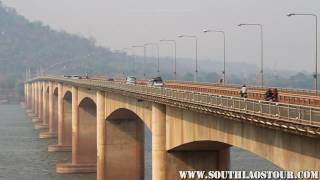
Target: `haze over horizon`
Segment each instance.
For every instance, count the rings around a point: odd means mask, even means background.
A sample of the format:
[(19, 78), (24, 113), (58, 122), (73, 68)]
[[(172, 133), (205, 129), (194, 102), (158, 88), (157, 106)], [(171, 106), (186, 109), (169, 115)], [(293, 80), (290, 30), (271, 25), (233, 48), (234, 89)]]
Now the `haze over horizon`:
[[(254, 27), (237, 27), (238, 23), (261, 23), (264, 27), (264, 58), (266, 67), (276, 70), (288, 70), (314, 72), (315, 31), (314, 20), (310, 17), (289, 17), (285, 15), (290, 12), (303, 13), (315, 13), (320, 11), (320, 2), (315, 0), (304, 1), (300, 0), (262, 0), (258, 1), (252, 0), (244, 0), (240, 1), (234, 0), (220, 1), (216, 0), (188, 1), (177, 0), (173, 1), (166, 0), (154, 1), (141, 0), (139, 3), (126, 0), (117, 1), (113, 0), (108, 2), (96, 0), (76, 2), (69, 0), (58, 0), (54, 1), (42, 0), (30, 0), (26, 1), (14, 0), (2, 0), (6, 6), (15, 8), (18, 13), (33, 21), (40, 21), (50, 26), (54, 29), (82, 35), (86, 37), (94, 37), (98, 45), (113, 49), (120, 49), (149, 42), (157, 42), (161, 39), (176, 39), (178, 57), (194, 58), (194, 42), (189, 39), (178, 39), (177, 34), (184, 34), (197, 35), (199, 39), (199, 58), (221, 61), (223, 56), (222, 41), (222, 36), (214, 33), (203, 34), (202, 30), (206, 28), (226, 31), (227, 54), (226, 58), (227, 62), (245, 62), (259, 66), (260, 60), (260, 42), (258, 29)], [(170, 45), (161, 43), (160, 56), (172, 56), (172, 50)], [(136, 49), (135, 54), (142, 56), (142, 52)], [(150, 55), (151, 50), (147, 50)]]

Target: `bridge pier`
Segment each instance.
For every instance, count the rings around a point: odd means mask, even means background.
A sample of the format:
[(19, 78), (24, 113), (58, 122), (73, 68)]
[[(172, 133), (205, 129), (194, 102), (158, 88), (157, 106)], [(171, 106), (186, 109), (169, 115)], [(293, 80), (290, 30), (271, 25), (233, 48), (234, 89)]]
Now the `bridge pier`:
[(155, 180), (165, 180), (166, 178), (166, 159), (167, 154), (166, 149), (166, 106), (155, 103), (153, 103), (152, 106), (152, 137), (152, 179)]
[(42, 82), (38, 82), (37, 86), (38, 90), (38, 96), (37, 94), (38, 98), (38, 121), (34, 122), (34, 129), (41, 129), (46, 128), (43, 125), (43, 121), (44, 119), (43, 114), (44, 116), (43, 105), (43, 84)]
[(49, 107), (48, 112), (49, 112), (48, 117), (49, 115), (49, 131), (40, 133), (39, 136), (41, 139), (56, 138), (57, 136), (56, 128), (57, 114), (57, 101), (55, 97), (57, 95), (54, 93), (53, 86), (52, 82), (49, 82), (49, 95), (48, 93), (49, 99), (49, 104), (48, 102)]
[(24, 108), (26, 111), (27, 113), (29, 111), (28, 100), (28, 83), (25, 83), (24, 86), (24, 105), (23, 103), (24, 107)]
[[(78, 105), (78, 88), (72, 86), (72, 162), (70, 163), (56, 164), (56, 173), (66, 173), (64, 174), (72, 173), (95, 173), (96, 171), (97, 158), (96, 125), (96, 109), (91, 106), (95, 106), (94, 102), (84, 100), (83, 104)], [(85, 107), (81, 109), (81, 105)]]
[(106, 175), (105, 172), (105, 168), (106, 168), (105, 164), (106, 158), (105, 154), (106, 148), (106, 137), (105, 112), (105, 93), (100, 91), (97, 91), (97, 139), (97, 180), (105, 180)]
[(31, 87), (30, 83), (26, 83), (26, 89), (27, 87), (26, 92), (27, 93), (26, 96), (27, 108), (27, 112), (30, 113), (31, 111)]
[(29, 100), (31, 112), (28, 114), (30, 118), (33, 118), (35, 115), (34, 100), (34, 83), (30, 83), (31, 94), (30, 95), (30, 102)]
[(32, 118), (32, 122), (35, 123), (39, 121), (39, 113), (38, 108), (39, 106), (38, 101), (39, 103), (38, 98), (39, 98), (38, 93), (38, 82), (34, 82), (33, 84), (34, 94), (34, 114)]
[(72, 149), (71, 144), (72, 132), (72, 127), (67, 127), (72, 125), (71, 120), (72, 122), (72, 112), (71, 108), (72, 98), (70, 94), (67, 94), (66, 100), (64, 100), (63, 91), (63, 86), (60, 82), (58, 85), (58, 144), (53, 144), (48, 146), (48, 151), (51, 152), (70, 152)]
[(41, 92), (40, 87), (40, 82), (36, 82), (35, 87), (35, 96), (36, 100), (35, 104), (36, 108), (36, 118), (33, 119), (33, 123), (35, 123), (36, 124), (41, 122), (41, 101), (40, 90)]
[(32, 97), (31, 92), (32, 90), (31, 85), (30, 83), (26, 83), (26, 92), (25, 96), (26, 100), (26, 111), (29, 117), (31, 116), (32, 111), (32, 107), (31, 102), (32, 98), (31, 95)]
[(42, 123), (41, 123), (37, 125), (35, 125), (35, 129), (45, 129), (49, 128), (48, 123), (48, 93), (46, 87), (46, 82), (42, 82), (42, 95), (41, 93), (42, 101), (41, 105), (42, 113)]

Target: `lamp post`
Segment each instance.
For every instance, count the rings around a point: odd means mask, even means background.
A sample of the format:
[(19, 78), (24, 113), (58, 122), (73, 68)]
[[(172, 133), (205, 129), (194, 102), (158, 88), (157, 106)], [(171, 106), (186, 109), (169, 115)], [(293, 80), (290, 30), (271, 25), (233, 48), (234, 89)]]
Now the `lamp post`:
[(146, 43), (145, 46), (151, 45), (156, 47), (157, 49), (157, 72), (159, 76), (160, 74), (160, 66), (159, 57), (160, 59), (159, 50), (159, 45), (156, 43)]
[(261, 58), (260, 67), (261, 83), (261, 87), (264, 87), (264, 76), (263, 72), (264, 74), (263, 61), (264, 57), (263, 48), (263, 28), (262, 24), (250, 24), (244, 23), (246, 24), (240, 24), (237, 26), (256, 26), (260, 28), (260, 32), (261, 46)]
[(163, 39), (159, 41), (162, 42), (170, 42), (174, 44), (174, 65), (173, 70), (174, 78), (176, 81), (177, 77), (176, 79), (177, 74), (176, 69), (176, 41), (174, 40)]
[(295, 16), (313, 16), (315, 19), (315, 39), (316, 37), (315, 44), (315, 73), (313, 77), (314, 77), (314, 85), (315, 93), (316, 95), (318, 94), (317, 90), (318, 92), (318, 66), (317, 68), (318, 64), (318, 30), (317, 23), (318, 25), (317, 19), (318, 19), (316, 14), (308, 13), (291, 13), (287, 14), (288, 17)]
[(146, 77), (146, 68), (145, 70), (146, 62), (146, 46), (144, 45), (135, 45), (131, 47), (134, 48), (143, 48), (144, 53), (143, 58), (144, 56), (143, 61), (144, 61), (143, 66), (143, 75), (145, 79)]
[(224, 54), (223, 57), (224, 55), (223, 66), (223, 72), (222, 70), (223, 78), (223, 84), (225, 84), (226, 78), (226, 60), (225, 56), (226, 52), (226, 44), (225, 31), (218, 30), (214, 30), (204, 29), (203, 32), (205, 33), (214, 32), (218, 33), (222, 33), (223, 37), (223, 49), (224, 47), (223, 54)]
[(179, 38), (191, 38), (195, 40), (195, 78), (194, 76), (195, 81), (197, 81), (198, 75), (198, 40), (197, 36), (192, 35), (188, 35), (182, 34), (183, 35), (178, 35)]

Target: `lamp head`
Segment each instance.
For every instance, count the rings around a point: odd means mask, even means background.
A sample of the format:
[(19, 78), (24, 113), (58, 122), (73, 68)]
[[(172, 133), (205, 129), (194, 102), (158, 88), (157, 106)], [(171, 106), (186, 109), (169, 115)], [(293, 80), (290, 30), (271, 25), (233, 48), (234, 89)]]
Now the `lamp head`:
[(288, 17), (296, 15), (295, 13), (288, 13), (287, 15)]
[(206, 33), (210, 31), (208, 29), (204, 29), (203, 32)]
[(243, 26), (245, 24), (238, 24), (239, 27)]

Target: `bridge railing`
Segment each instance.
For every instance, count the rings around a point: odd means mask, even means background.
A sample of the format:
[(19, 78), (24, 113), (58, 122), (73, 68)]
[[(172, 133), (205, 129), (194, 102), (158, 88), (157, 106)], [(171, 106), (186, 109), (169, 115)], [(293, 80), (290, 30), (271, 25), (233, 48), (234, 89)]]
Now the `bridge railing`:
[[(137, 85), (122, 84), (103, 81), (99, 81), (99, 85), (103, 87), (104, 86), (111, 88), (132, 92), (140, 94), (145, 94), (158, 97), (170, 99), (178, 101), (199, 104), (204, 105), (209, 107), (213, 107), (236, 111), (251, 114), (262, 115), (289, 121), (294, 121), (300, 123), (306, 123), (314, 125), (320, 125), (320, 109), (310, 106), (305, 106), (271, 102), (267, 101), (262, 101), (237, 97), (226, 96), (203, 93), (176, 89), (159, 88)], [(92, 85), (97, 84), (95, 81)]]
[[(320, 109), (315, 107), (272, 102), (241, 98), (239, 97), (225, 96), (206, 93), (197, 92), (185, 90), (161, 88), (150, 87), (143, 85), (133, 85), (100, 80), (75, 80), (71, 79), (63, 78), (52, 77), (52, 80), (56, 80), (64, 82), (70, 82), (74, 84), (81, 84), (96, 87), (105, 88), (129, 92), (143, 95), (147, 95), (155, 97), (161, 98), (194, 104), (225, 110), (267, 117), (270, 117), (284, 121), (288, 121), (293, 122), (312, 125), (320, 127)], [(253, 119), (254, 121), (258, 121), (257, 119)]]
[[(271, 87), (273, 86), (268, 87), (264, 87), (264, 88), (257, 86), (251, 85), (246, 86), (251, 90), (255, 90), (266, 91), (267, 88), (277, 88), (280, 92), (287, 93), (303, 94), (308, 95), (315, 95), (316, 90), (306, 89), (291, 88), (275, 87)], [(168, 80), (165, 82), (174, 83), (184, 84), (201, 85), (208, 86), (221, 87), (225, 87), (236, 88), (237, 90), (242, 86), (239, 84), (226, 84), (216, 83), (202, 82), (186, 81), (182, 81)], [(318, 91), (318, 94), (320, 94), (320, 91)]]

